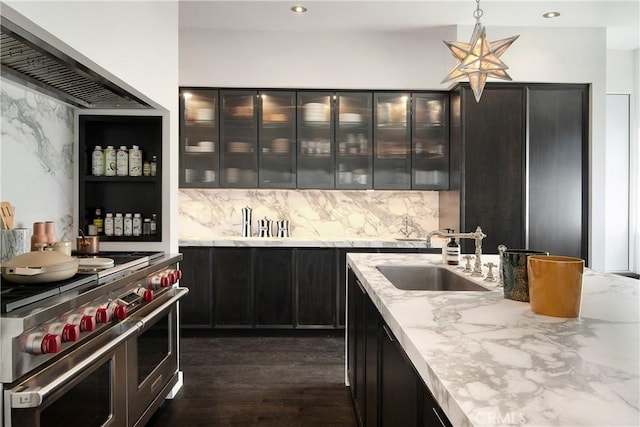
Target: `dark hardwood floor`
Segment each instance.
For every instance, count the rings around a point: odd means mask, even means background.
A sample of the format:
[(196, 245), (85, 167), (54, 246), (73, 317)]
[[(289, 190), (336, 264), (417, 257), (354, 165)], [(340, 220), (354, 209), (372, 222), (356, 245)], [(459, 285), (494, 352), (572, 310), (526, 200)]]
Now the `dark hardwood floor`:
[(147, 427), (178, 427), (231, 425), (242, 426), (258, 425), (265, 426), (356, 426), (349, 390), (344, 384), (344, 331), (298, 331), (257, 331), (193, 333), (183, 331), (181, 339), (181, 368), (184, 373), (184, 385), (173, 400), (167, 400), (148, 423)]

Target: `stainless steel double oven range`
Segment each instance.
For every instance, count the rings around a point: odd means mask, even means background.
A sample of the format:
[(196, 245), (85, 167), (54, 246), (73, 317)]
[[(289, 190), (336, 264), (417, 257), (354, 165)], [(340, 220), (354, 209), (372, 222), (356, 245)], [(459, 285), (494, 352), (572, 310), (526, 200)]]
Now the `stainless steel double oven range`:
[(182, 383), (178, 354), (179, 314), (179, 301), (189, 290), (178, 286), (181, 275), (178, 264), (183, 256), (151, 252), (108, 252), (98, 256), (115, 260), (113, 266), (97, 271), (80, 272), (70, 279), (46, 285), (15, 285), (3, 280), (0, 301), (2, 312), (0, 318), (0, 375), (3, 389), (2, 418), (5, 427), (54, 426), (143, 426), (167, 396), (172, 397)]

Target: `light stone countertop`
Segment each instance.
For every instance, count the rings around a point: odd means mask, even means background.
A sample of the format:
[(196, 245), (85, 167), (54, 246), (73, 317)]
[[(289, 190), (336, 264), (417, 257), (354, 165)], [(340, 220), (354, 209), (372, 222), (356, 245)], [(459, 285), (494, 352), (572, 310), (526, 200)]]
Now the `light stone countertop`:
[[(479, 278), (471, 278), (493, 291), (483, 292), (404, 291), (395, 288), (375, 267), (379, 265), (409, 265), (440, 264), (440, 256), (428, 254), (375, 254), (353, 253), (347, 256), (348, 262), (417, 370), (454, 426), (640, 426), (640, 283), (636, 280), (585, 269), (580, 318), (568, 319), (539, 315), (532, 312), (529, 304), (505, 299), (502, 289)], [(483, 255), (483, 262), (499, 263), (497, 255)]]
[[(372, 238), (330, 238), (326, 239), (314, 238), (279, 238), (241, 237), (222, 237), (212, 239), (190, 238), (180, 238), (179, 246), (227, 247), (310, 247), (365, 248), (369, 247), (374, 248), (403, 248), (422, 249), (426, 248), (426, 239), (399, 240), (392, 238), (370, 239)], [(434, 238), (433, 246), (434, 252), (441, 249), (442, 243), (436, 242)]]

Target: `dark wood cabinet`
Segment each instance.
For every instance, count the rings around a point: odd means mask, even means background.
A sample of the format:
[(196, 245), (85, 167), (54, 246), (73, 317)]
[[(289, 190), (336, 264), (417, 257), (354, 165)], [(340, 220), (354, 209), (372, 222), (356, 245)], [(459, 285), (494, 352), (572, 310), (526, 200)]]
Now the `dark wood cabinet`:
[(450, 422), (416, 371), (413, 365), (351, 269), (347, 273), (348, 300), (347, 351), (347, 373), (353, 402), (358, 424), (366, 427), (377, 426), (451, 426)]
[[(156, 233), (137, 236), (107, 236), (99, 232), (101, 241), (155, 242), (162, 241), (162, 116), (83, 115), (79, 115), (79, 143), (78, 180), (79, 184), (78, 209), (78, 227), (87, 233), (89, 224), (93, 223), (97, 209), (100, 208), (102, 220), (109, 213), (122, 213), (123, 218), (128, 213), (140, 213), (142, 218), (151, 218), (155, 213), (156, 219)], [(104, 149), (110, 145), (116, 150), (122, 146), (130, 149), (136, 144), (142, 152), (143, 161), (151, 161), (156, 156), (156, 176), (92, 176), (92, 153), (97, 145)]]
[(181, 119), (179, 125), (180, 137), (179, 174), (179, 185), (186, 188), (193, 187), (199, 187), (204, 188), (220, 186), (219, 155), (220, 151), (219, 138), (219, 119), (218, 115), (219, 109), (219, 93), (216, 89), (194, 88), (180, 88), (180, 99)]
[(292, 91), (259, 91), (258, 160), (258, 187), (263, 188), (296, 188), (296, 182), (296, 93)]
[(557, 86), (536, 86), (528, 89), (529, 116), (529, 156), (527, 168), (529, 179), (528, 193), (529, 197), (528, 208), (529, 217), (527, 243), (529, 248), (549, 251), (554, 254), (578, 257), (587, 260), (588, 224), (588, 99), (588, 92), (585, 86)]
[[(462, 85), (452, 93), (451, 100), (450, 191), (440, 194), (441, 220), (440, 227), (463, 232), (472, 231), (479, 225), (487, 235), (483, 242), (483, 253), (497, 253), (497, 245), (504, 244), (510, 248), (545, 250), (557, 254), (586, 258), (587, 184), (588, 111), (587, 107), (588, 89), (585, 85), (488, 84), (479, 103), (475, 103), (470, 87)], [(472, 253), (474, 249), (472, 240), (462, 239), (462, 252)]]
[(436, 91), (413, 92), (318, 90), (281, 90), (194, 88), (182, 87), (180, 91), (181, 120), (180, 125), (180, 187), (341, 189), (395, 189), (442, 190), (448, 188), (448, 110), (448, 93)]
[(213, 278), (214, 288), (214, 318), (216, 327), (235, 327), (242, 328), (251, 327), (255, 324), (254, 312), (253, 273), (252, 269), (253, 263), (253, 251), (241, 248), (214, 248)]
[(421, 391), (422, 421), (418, 424), (427, 427), (452, 427), (452, 425), (448, 418), (440, 406), (436, 401), (428, 387), (420, 380), (419, 387), (419, 391)]
[(348, 324), (347, 357), (347, 373), (349, 381), (351, 395), (354, 402), (354, 408), (359, 425), (365, 425), (366, 409), (365, 397), (366, 397), (365, 371), (366, 365), (366, 325), (367, 320), (365, 306), (367, 296), (364, 290), (359, 283), (351, 270), (348, 270), (348, 290), (349, 294), (348, 303)]
[(293, 249), (282, 249), (270, 248), (268, 249), (256, 249), (254, 270), (255, 274), (254, 278), (256, 322), (258, 326), (280, 327), (293, 325)]
[(375, 189), (411, 189), (411, 120), (410, 107), (411, 97), (409, 92), (374, 93), (374, 159), (373, 164), (374, 172), (373, 181)]
[(381, 426), (390, 426), (394, 425), (405, 426), (417, 426), (420, 417), (419, 404), (418, 378), (411, 363), (406, 356), (388, 327), (381, 320), (380, 349), (380, 360), (378, 364), (380, 373), (379, 384), (380, 403), (379, 401), (380, 421)]
[(326, 327), (330, 325), (337, 326), (338, 289), (336, 285), (337, 279), (337, 251), (333, 249), (311, 248), (298, 248), (297, 253), (296, 275), (297, 293), (297, 327)]
[(180, 301), (180, 316), (181, 327), (190, 328), (210, 328), (213, 324), (213, 312), (212, 308), (213, 300), (213, 292), (212, 285), (213, 281), (212, 248), (204, 247), (181, 247), (179, 252), (183, 254), (183, 259), (180, 263), (180, 269), (182, 273), (181, 286), (189, 287), (189, 294)]
[(181, 313), (182, 328), (289, 328), (312, 329), (341, 329), (345, 327), (346, 301), (346, 256), (348, 252), (434, 252), (438, 249), (348, 248), (312, 248), (196, 247), (181, 246), (180, 250), (184, 255), (182, 266), (184, 277), (181, 283), (190, 288), (189, 297), (185, 299)]
[(412, 160), (411, 177), (411, 188), (423, 190), (441, 190), (448, 189), (449, 183), (449, 97), (448, 93), (419, 93), (412, 93), (411, 100), (412, 119), (411, 124), (411, 156)]

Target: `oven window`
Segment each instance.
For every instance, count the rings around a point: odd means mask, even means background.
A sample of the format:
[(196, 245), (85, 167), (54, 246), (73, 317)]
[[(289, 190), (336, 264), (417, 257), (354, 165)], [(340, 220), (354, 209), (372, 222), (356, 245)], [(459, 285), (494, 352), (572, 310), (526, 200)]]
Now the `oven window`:
[(138, 384), (141, 384), (145, 379), (170, 353), (169, 329), (170, 325), (169, 313), (163, 317), (149, 329), (139, 336), (137, 344), (138, 352)]
[(111, 416), (112, 408), (111, 390), (112, 386), (111, 378), (112, 360), (109, 360), (42, 411), (40, 418), (40, 426), (44, 427), (73, 426), (101, 426), (107, 422)]

